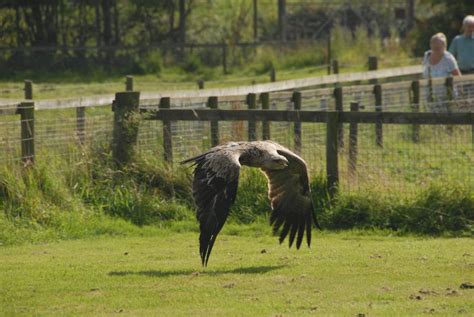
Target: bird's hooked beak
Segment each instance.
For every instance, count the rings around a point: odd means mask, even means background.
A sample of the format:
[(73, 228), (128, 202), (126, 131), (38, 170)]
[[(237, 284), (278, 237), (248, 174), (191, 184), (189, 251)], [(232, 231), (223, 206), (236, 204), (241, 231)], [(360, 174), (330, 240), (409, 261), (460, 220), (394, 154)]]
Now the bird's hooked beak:
[(288, 167), (289, 162), (288, 161), (285, 157), (281, 156), (279, 156), (272, 159), (272, 165), (274, 165), (273, 169), (283, 169), (287, 167)]

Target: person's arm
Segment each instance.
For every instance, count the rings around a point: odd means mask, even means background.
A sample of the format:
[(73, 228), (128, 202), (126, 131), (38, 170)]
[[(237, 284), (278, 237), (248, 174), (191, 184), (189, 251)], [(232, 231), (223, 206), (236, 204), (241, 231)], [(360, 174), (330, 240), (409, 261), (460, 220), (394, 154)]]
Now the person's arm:
[(450, 73), (454, 76), (462, 76), (461, 71), (457, 68), (455, 69)]
[(447, 54), (447, 58), (449, 73), (454, 76), (461, 76), (461, 73), (458, 66), (456, 58), (452, 55), (448, 53)]

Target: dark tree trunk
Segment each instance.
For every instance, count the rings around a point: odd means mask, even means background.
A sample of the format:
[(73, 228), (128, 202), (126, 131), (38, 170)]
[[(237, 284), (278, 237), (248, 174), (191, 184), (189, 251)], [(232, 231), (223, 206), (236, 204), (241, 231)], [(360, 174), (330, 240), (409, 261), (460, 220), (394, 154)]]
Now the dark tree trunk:
[(111, 9), (110, 0), (102, 0), (103, 25), (103, 41), (106, 46), (110, 45), (112, 42), (112, 28)]
[[(87, 35), (87, 28), (86, 30), (87, 24), (85, 6), (85, 5), (84, 1), (79, 1), (78, 4), (79, 17), (78, 18), (78, 30), (77, 37), (75, 41), (74, 41), (77, 46), (82, 47), (86, 45)], [(75, 55), (79, 58), (81, 65), (84, 61), (85, 57), (85, 51), (83, 50), (76, 50)]]
[(415, 0), (408, 0), (407, 3), (407, 12), (408, 10), (407, 19), (407, 29), (408, 31), (412, 29), (414, 25), (415, 17)]
[(114, 44), (118, 45), (121, 41), (120, 36), (120, 32), (119, 13), (118, 6), (117, 2), (119, 1), (115, 0), (113, 4), (113, 9), (114, 15), (113, 13), (114, 19)]
[(174, 32), (175, 14), (175, 6), (174, 2), (170, 5), (169, 12), (169, 17), (168, 22), (169, 20), (169, 26), (168, 35), (170, 39), (175, 39), (173, 38)]
[(286, 41), (286, 0), (279, 0), (278, 3), (278, 19), (279, 33), (279, 37), (280, 41)]
[(97, 1), (95, 3), (95, 25), (96, 43), (97, 47), (100, 47), (102, 43), (101, 27), (100, 20), (101, 22), (100, 7), (100, 3), (101, 2)]
[(21, 34), (23, 32), (20, 26), (20, 11), (19, 4), (16, 4), (15, 7), (15, 20), (16, 38), (16, 46), (23, 46), (24, 44), (23, 39)]
[(112, 27), (111, 0), (102, 0), (103, 27), (103, 41), (105, 48), (105, 61), (108, 69), (111, 70), (111, 63), (113, 58), (114, 52), (110, 47), (112, 44)]
[(179, 28), (178, 26), (179, 32), (179, 43), (180, 47), (179, 54), (179, 58), (182, 59), (184, 58), (184, 53), (186, 38), (186, 1), (184, 0), (179, 0)]

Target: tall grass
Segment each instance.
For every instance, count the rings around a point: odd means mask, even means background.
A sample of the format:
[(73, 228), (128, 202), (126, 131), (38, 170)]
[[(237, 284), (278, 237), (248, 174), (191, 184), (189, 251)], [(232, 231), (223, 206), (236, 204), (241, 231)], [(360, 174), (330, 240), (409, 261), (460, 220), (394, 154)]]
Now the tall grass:
[[(178, 166), (172, 168), (157, 161), (142, 159), (119, 170), (107, 155), (96, 154), (73, 163), (58, 158), (49, 160), (45, 163), (38, 162), (34, 167), (24, 168), (18, 165), (4, 166), (0, 171), (0, 243), (4, 244), (61, 239), (69, 239), (104, 234), (123, 235), (151, 233), (155, 228), (183, 222), (192, 224), (177, 228), (195, 231), (191, 183), (191, 170)], [(434, 235), (448, 234), (472, 234), (474, 219), (474, 194), (467, 188), (447, 184), (433, 185), (416, 196), (408, 198), (401, 196), (387, 196), (382, 194), (383, 188), (376, 192), (341, 193), (332, 203), (327, 193), (324, 175), (318, 175), (311, 180), (311, 185), (316, 212), (323, 227), (330, 230), (358, 228), (373, 228), (388, 229), (404, 233), (414, 233)], [(264, 221), (270, 212), (265, 178), (257, 169), (243, 168), (237, 197), (229, 222), (248, 224)]]

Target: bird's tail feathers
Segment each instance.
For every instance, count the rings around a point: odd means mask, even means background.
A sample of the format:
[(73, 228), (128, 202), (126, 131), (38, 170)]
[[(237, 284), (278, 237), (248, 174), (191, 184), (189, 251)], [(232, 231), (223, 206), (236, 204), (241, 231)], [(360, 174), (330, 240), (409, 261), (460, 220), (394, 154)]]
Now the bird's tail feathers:
[(205, 268), (206, 267), (212, 250), (214, 244), (217, 237), (217, 235), (213, 235), (201, 234), (200, 237), (200, 253), (202, 264)]

